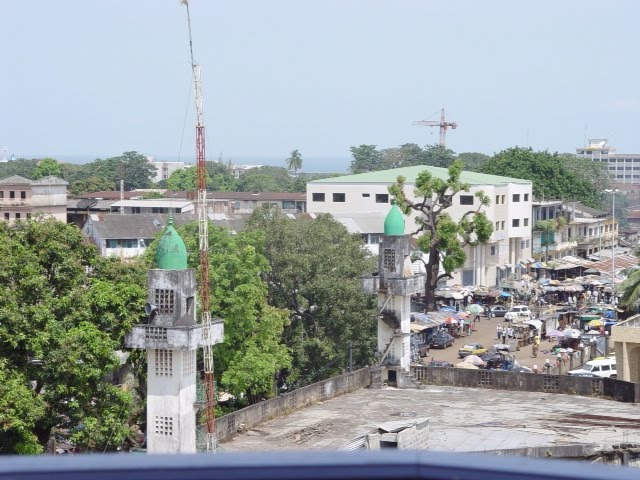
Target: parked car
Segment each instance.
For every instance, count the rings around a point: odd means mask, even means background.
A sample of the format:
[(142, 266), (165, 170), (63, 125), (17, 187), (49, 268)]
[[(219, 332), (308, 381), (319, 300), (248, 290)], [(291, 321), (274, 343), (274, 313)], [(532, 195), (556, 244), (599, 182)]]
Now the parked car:
[(504, 317), (507, 312), (507, 308), (501, 305), (492, 305), (494, 306), (490, 306), (486, 307), (485, 311), (485, 315), (491, 318), (498, 317)]
[(470, 343), (464, 345), (460, 350), (459, 348), (458, 354), (459, 358), (464, 358), (469, 355), (475, 355), (479, 356), (487, 353), (487, 349), (482, 346), (481, 344), (477, 343)]
[(587, 362), (581, 367), (567, 372), (568, 375), (577, 376), (587, 376), (596, 377), (617, 378), (616, 362), (615, 358), (605, 358), (601, 360), (592, 360)]
[(448, 347), (453, 345), (454, 341), (454, 337), (449, 334), (445, 333), (437, 333), (433, 338), (431, 342), (431, 348), (439, 348), (444, 349)]
[(505, 321), (513, 321), (511, 322), (520, 321), (525, 321), (531, 319), (531, 311), (527, 305), (516, 305), (511, 308), (505, 315)]

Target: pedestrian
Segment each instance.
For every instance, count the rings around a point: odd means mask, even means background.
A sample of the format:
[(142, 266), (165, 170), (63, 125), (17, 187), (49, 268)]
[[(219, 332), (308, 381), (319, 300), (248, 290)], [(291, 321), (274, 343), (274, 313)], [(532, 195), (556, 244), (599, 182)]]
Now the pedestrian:
[(496, 328), (497, 334), (497, 339), (500, 340), (502, 333), (502, 327), (499, 323)]
[(532, 356), (535, 358), (537, 358), (538, 350), (539, 350), (540, 338), (538, 335), (536, 335), (533, 340), (532, 352)]
[(506, 328), (503, 328), (501, 332), (502, 340), (502, 344), (506, 344), (507, 330)]
[(477, 312), (474, 318), (474, 322), (479, 322), (480, 320), (480, 314), (478, 313)]

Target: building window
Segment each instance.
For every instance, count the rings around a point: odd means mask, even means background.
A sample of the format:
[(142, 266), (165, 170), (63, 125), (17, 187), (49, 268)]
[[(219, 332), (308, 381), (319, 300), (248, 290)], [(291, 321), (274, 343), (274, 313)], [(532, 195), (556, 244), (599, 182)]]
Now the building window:
[(161, 207), (152, 207), (152, 213), (157, 214), (161, 214), (165, 213), (165, 208)]
[(173, 436), (173, 418), (166, 416), (155, 416), (155, 434), (162, 436)]
[(500, 197), (501, 196), (497, 195), (495, 197), (495, 203), (496, 205), (500, 204)]
[(362, 196), (363, 197), (367, 198), (371, 196), (370, 195), (369, 193), (363, 193)]
[(491, 246), (490, 247), (490, 255), (495, 256), (496, 254), (496, 247), (497, 246), (493, 245)]
[(506, 203), (506, 195), (501, 195), (501, 203), (504, 204)]
[(5, 212), (4, 215), (5, 220), (10, 220), (10, 214), (9, 212)]
[(473, 195), (460, 195), (460, 204), (463, 205), (473, 205), (474, 203), (474, 199)]
[(389, 203), (389, 195), (387, 194), (376, 194), (376, 195), (375, 199), (376, 203)]
[(312, 201), (317, 202), (324, 202), (325, 200), (325, 194), (323, 193), (313, 193), (312, 196)]
[(4, 191), (0, 191), (0, 199), (4, 199)]
[(495, 229), (496, 231), (500, 229), (499, 226), (500, 228), (500, 223), (501, 222), (497, 221), (495, 223)]
[(529, 248), (530, 246), (530, 241), (528, 238), (526, 241), (526, 248)]
[(19, 219), (21, 218), (21, 214), (19, 213), (15, 213), (15, 219)]
[(381, 239), (380, 238), (380, 234), (376, 233), (371, 233), (373, 234), (368, 234), (368, 243), (371, 244), (379, 244)]
[(394, 250), (390, 248), (386, 248), (383, 252), (383, 264), (384, 268), (385, 268), (391, 272), (395, 272), (395, 252)]
[(501, 230), (505, 230), (505, 221), (501, 221)]
[(523, 226), (529, 226), (529, 218), (524, 218), (523, 221)]
[(135, 214), (140, 214), (141, 212), (141, 211), (140, 207), (132, 207), (132, 213)]
[(529, 195), (530, 194), (526, 193), (524, 195), (524, 200), (525, 202), (529, 201)]
[(170, 289), (155, 289), (154, 296), (155, 304), (157, 307), (157, 314), (174, 314), (174, 291)]
[(167, 341), (167, 329), (163, 327), (159, 327), (147, 326), (145, 329), (145, 340), (162, 341)]
[(31, 213), (26, 213), (26, 218), (29, 219), (31, 218)]
[(10, 191), (9, 194), (10, 199), (15, 199), (15, 191)]
[(520, 225), (520, 220), (518, 219), (512, 219), (512, 227), (519, 227)]
[(520, 202), (520, 194), (513, 194), (512, 197), (512, 201), (515, 202)]
[(525, 241), (523, 240), (521, 240), (520, 245), (520, 249), (523, 250), (525, 249)]
[(171, 377), (173, 372), (172, 371), (172, 362), (173, 350), (154, 349), (155, 355), (155, 376)]
[(191, 350), (184, 352), (183, 361), (183, 375), (186, 376), (194, 374), (196, 371), (196, 350)]
[(20, 198), (22, 199), (26, 199), (26, 191), (21, 191), (20, 194)]
[(345, 193), (333, 193), (332, 199), (333, 197), (333, 202), (338, 203), (344, 203), (346, 199), (346, 197)]

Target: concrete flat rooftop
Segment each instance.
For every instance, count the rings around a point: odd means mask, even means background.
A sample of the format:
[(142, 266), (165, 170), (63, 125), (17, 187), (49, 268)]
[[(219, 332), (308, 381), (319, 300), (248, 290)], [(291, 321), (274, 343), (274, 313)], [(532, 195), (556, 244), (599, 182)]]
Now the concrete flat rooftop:
[(567, 395), (471, 388), (428, 386), (423, 389), (362, 389), (294, 412), (241, 433), (221, 445), (224, 451), (333, 450), (343, 449), (355, 438), (376, 431), (376, 424), (422, 417), (430, 418), (429, 450), (468, 452), (539, 447), (554, 447), (581, 444), (594, 444), (603, 449), (622, 443), (640, 443), (640, 405), (621, 403), (604, 399)]

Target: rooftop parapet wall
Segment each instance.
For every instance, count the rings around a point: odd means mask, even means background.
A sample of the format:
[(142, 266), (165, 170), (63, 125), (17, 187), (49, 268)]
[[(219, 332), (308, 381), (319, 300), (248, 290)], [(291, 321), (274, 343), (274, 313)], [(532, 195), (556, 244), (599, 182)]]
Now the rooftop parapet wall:
[(380, 290), (380, 277), (372, 275), (361, 277), (361, 288), (363, 292), (372, 294), (385, 293), (389, 295), (406, 296), (423, 292), (425, 285), (425, 279), (424, 275), (415, 275), (408, 277), (387, 278), (386, 283), (386, 289)]

